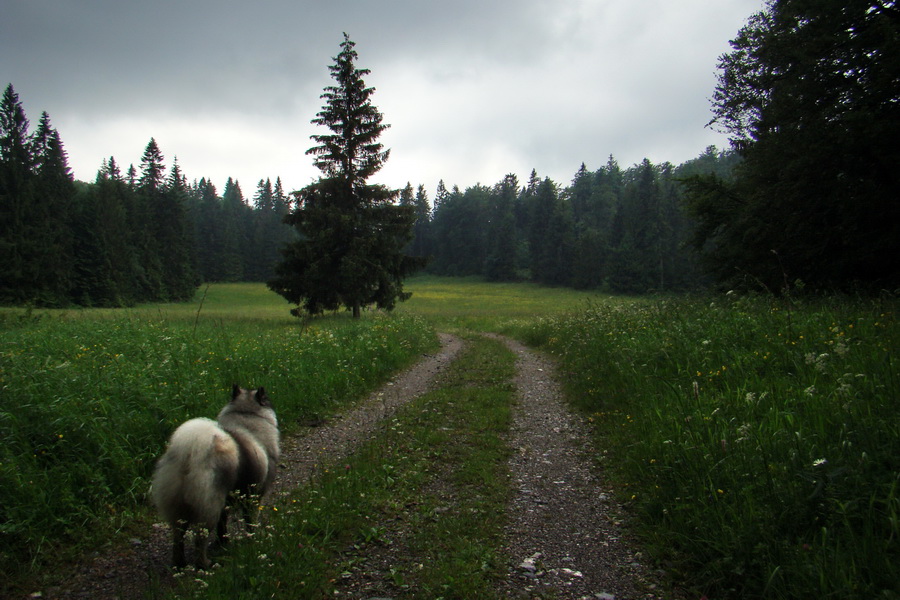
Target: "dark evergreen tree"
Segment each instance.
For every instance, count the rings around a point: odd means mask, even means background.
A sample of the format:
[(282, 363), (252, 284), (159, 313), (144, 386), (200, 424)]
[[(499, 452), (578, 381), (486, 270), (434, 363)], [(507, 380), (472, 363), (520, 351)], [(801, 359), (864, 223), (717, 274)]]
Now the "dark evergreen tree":
[(216, 280), (221, 281), (240, 281), (245, 279), (245, 272), (249, 270), (247, 255), (250, 239), (250, 210), (244, 198), (239, 182), (229, 177), (224, 188), (218, 234), (220, 239), (218, 261), (219, 265)]
[(253, 228), (248, 249), (249, 253), (247, 261), (248, 268), (245, 275), (248, 280), (255, 281), (266, 281), (274, 275), (273, 268), (277, 261), (278, 255), (278, 249), (271, 237), (274, 229), (273, 222), (277, 218), (274, 208), (273, 186), (270, 179), (260, 179), (253, 200)]
[(163, 269), (163, 283), (169, 299), (179, 301), (187, 300), (193, 297), (198, 281), (195, 269), (193, 237), (188, 217), (188, 187), (184, 176), (175, 158), (156, 210), (157, 218), (155, 235), (158, 251)]
[(273, 229), (267, 242), (268, 250), (271, 259), (267, 270), (269, 274), (261, 281), (267, 281), (274, 277), (275, 269), (280, 260), (282, 249), (295, 240), (296, 236), (295, 230), (284, 222), (285, 217), (291, 212), (291, 204), (290, 197), (285, 194), (280, 177), (276, 177), (276, 181), (273, 190), (273, 207), (276, 222), (272, 224)]
[(566, 195), (571, 205), (573, 219), (577, 222), (582, 222), (587, 220), (591, 210), (591, 200), (593, 192), (594, 177), (587, 169), (585, 164), (582, 163), (574, 178), (570, 187)]
[(260, 180), (254, 197), (253, 222), (253, 229), (250, 242), (245, 249), (248, 256), (248, 268), (245, 274), (245, 279), (251, 281), (269, 281), (275, 274), (275, 268), (281, 256), (281, 250), (291, 238), (292, 229), (283, 222), (285, 215), (289, 212), (287, 200), (279, 177), (273, 189), (271, 179)]
[(415, 215), (415, 222), (413, 230), (413, 240), (409, 248), (409, 253), (413, 256), (426, 258), (430, 256), (432, 251), (431, 208), (426, 190), (424, 185), (420, 184), (417, 189), (414, 201)]
[[(608, 287), (613, 248), (612, 241), (612, 231), (622, 192), (622, 172), (613, 156), (609, 156), (607, 164), (593, 174), (593, 180), (590, 186), (590, 195), (585, 202), (585, 206), (576, 222), (576, 239), (572, 270), (572, 285), (579, 288), (593, 288)], [(581, 176), (576, 175), (576, 179), (582, 188), (588, 187)]]
[(449, 193), (444, 183), (443, 178), (438, 182), (437, 186), (433, 208), (433, 211), (437, 211), (441, 204), (449, 197)]
[(575, 238), (571, 204), (560, 196), (556, 184), (547, 177), (538, 187), (536, 208), (538, 213), (547, 219), (544, 227), (537, 227), (532, 229), (534, 248), (532, 255), (535, 261), (532, 268), (535, 281), (549, 285), (570, 285), (572, 278), (572, 267)]
[(433, 226), (436, 254), (432, 271), (438, 274), (454, 276), (483, 275), (486, 250), (487, 231), (485, 227), (488, 219), (491, 190), (485, 186), (478, 185), (468, 188), (463, 194), (455, 185), (453, 190), (438, 206), (434, 213)]
[(190, 195), (190, 211), (193, 222), (194, 238), (197, 251), (195, 262), (198, 272), (199, 279), (206, 282), (223, 281), (224, 277), (223, 265), (221, 257), (224, 246), (222, 238), (222, 212), (221, 202), (214, 184), (206, 178), (202, 178), (192, 189)]
[(138, 282), (141, 289), (140, 298), (147, 300), (160, 300), (170, 298), (165, 285), (164, 268), (160, 251), (156, 238), (161, 222), (160, 210), (164, 189), (165, 171), (164, 158), (155, 139), (151, 138), (142, 156), (140, 169), (141, 173), (135, 188), (135, 199), (132, 217), (132, 230), (135, 236), (134, 243), (140, 268)]
[(137, 262), (132, 244), (132, 234), (129, 230), (128, 208), (130, 204), (127, 197), (132, 193), (126, 186), (115, 160), (111, 157), (98, 172), (94, 185), (81, 189), (77, 196), (76, 209), (73, 216), (76, 271), (73, 298), (78, 304), (109, 307), (129, 306), (141, 299), (137, 295)]
[(30, 250), (32, 234), (32, 215), (34, 204), (32, 178), (34, 161), (28, 142), (28, 121), (18, 96), (10, 83), (5, 90), (0, 107), (0, 278), (0, 300), (4, 303), (20, 303), (31, 300), (38, 291), (30, 270)]
[(400, 190), (399, 195), (399, 202), (400, 206), (410, 207), (414, 205), (414, 192), (413, 187), (410, 182), (407, 182), (406, 186)]
[(257, 190), (253, 200), (253, 208), (257, 211), (264, 213), (274, 211), (274, 194), (271, 179), (260, 179), (257, 185)]
[(60, 137), (52, 127), (47, 113), (43, 113), (37, 130), (29, 136), (29, 123), (18, 96), (10, 83), (6, 89), (0, 102), (0, 302), (19, 303), (29, 302), (51, 306), (67, 304), (74, 274), (71, 253), (71, 234), (69, 222), (75, 188)]
[(630, 180), (624, 189), (620, 209), (614, 224), (613, 239), (614, 251), (610, 268), (609, 284), (613, 290), (625, 292), (644, 292), (657, 288), (661, 273), (662, 249), (661, 245), (662, 227), (660, 212), (660, 199), (656, 169), (647, 158), (641, 164), (626, 174)]
[[(558, 196), (557, 186), (549, 178), (545, 178), (534, 190), (531, 205), (529, 240), (530, 269), (532, 278), (536, 281), (549, 284), (554, 278), (557, 248), (554, 246), (561, 241), (551, 234), (551, 222), (557, 210)], [(534, 187), (530, 183), (526, 190), (530, 190)]]
[(34, 176), (32, 180), (34, 187), (35, 211), (32, 217), (36, 226), (33, 239), (34, 253), (31, 257), (32, 266), (47, 303), (64, 304), (71, 302), (70, 294), (74, 276), (74, 264), (72, 253), (71, 215), (75, 194), (74, 179), (69, 168), (66, 154), (58, 132), (51, 126), (49, 115), (43, 112), (38, 127), (31, 139), (31, 151), (34, 161)]
[(298, 230), (299, 238), (285, 249), (284, 260), (276, 269), (277, 276), (269, 284), (271, 288), (312, 315), (345, 306), (358, 318), (364, 306), (374, 304), (380, 308), (392, 309), (397, 301), (410, 297), (402, 288), (402, 280), (424, 264), (424, 260), (407, 256), (402, 252), (410, 239), (415, 216), (413, 208), (397, 206), (393, 202), (398, 194), (382, 185), (367, 184), (367, 180), (382, 168), (390, 154), (377, 139), (389, 125), (383, 124), (383, 116), (370, 101), (375, 88), (366, 87), (363, 77), (370, 71), (357, 68), (355, 45), (345, 33), (340, 51), (329, 71), (337, 84), (326, 87), (322, 97), (326, 103), (312, 123), (328, 128), (331, 133), (311, 136), (317, 144), (307, 151), (324, 176), (297, 193), (298, 207), (286, 220)]
[(518, 180), (514, 174), (509, 174), (492, 189), (487, 236), (487, 254), (485, 258), (484, 274), (490, 281), (511, 281), (517, 279), (516, 250), (516, 225), (514, 211), (515, 200), (518, 194)]
[(145, 191), (150, 191), (154, 192), (162, 189), (165, 179), (165, 172), (164, 157), (155, 139), (151, 138), (142, 156), (141, 165), (141, 175), (138, 181), (138, 186)]

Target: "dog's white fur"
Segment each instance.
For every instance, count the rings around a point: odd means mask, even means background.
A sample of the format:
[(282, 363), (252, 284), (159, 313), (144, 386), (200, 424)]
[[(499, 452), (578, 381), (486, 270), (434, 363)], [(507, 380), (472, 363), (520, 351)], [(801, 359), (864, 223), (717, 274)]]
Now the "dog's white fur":
[(221, 542), (227, 539), (227, 505), (230, 492), (241, 494), (246, 521), (251, 522), (254, 512), (246, 502), (246, 498), (259, 499), (269, 488), (275, 477), (279, 452), (279, 435), (276, 417), (264, 389), (244, 390), (235, 385), (231, 401), (219, 413), (218, 422), (205, 418), (192, 419), (179, 426), (172, 435), (165, 453), (158, 463), (152, 481), (151, 496), (160, 513), (173, 528), (173, 561), (177, 567), (185, 565), (184, 538), (187, 529), (193, 526), (199, 530), (195, 532), (198, 566), (206, 567), (210, 564), (206, 553), (208, 533), (215, 529)]

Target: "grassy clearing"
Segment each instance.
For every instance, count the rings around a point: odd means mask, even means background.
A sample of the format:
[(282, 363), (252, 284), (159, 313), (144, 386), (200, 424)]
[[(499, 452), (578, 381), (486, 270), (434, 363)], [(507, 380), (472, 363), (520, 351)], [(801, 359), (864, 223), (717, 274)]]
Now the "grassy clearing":
[(267, 525), (254, 534), (254, 541), (240, 541), (221, 558), (221, 567), (208, 574), (186, 576), (185, 587), (176, 592), (177, 596), (197, 592), (208, 598), (319, 598), (332, 596), (344, 573), (351, 575), (370, 553), (378, 553), (389, 538), (405, 546), (400, 558), (385, 575), (397, 598), (492, 598), (492, 578), (503, 565), (495, 553), (502, 531), (503, 520), (495, 518), (504, 510), (508, 497), (506, 470), (508, 450), (503, 438), (508, 428), (513, 390), (510, 383), (514, 368), (514, 356), (496, 341), (475, 338), (442, 381), (441, 388), (420, 398), (397, 413), (372, 440), (345, 462), (329, 468), (311, 484), (267, 510)]
[(561, 359), (571, 397), (593, 420), (608, 452), (604, 457), (659, 558), (708, 597), (771, 598), (897, 598), (900, 594), (900, 419), (900, 388), (896, 355), (900, 335), (895, 302), (833, 299), (796, 302), (759, 298), (728, 297), (713, 301), (671, 300), (640, 304), (597, 305), (583, 313), (539, 320), (518, 332), (531, 343), (546, 347)]
[(579, 291), (563, 288), (547, 288), (528, 283), (487, 283), (482, 279), (473, 277), (461, 278), (421, 276), (409, 279), (404, 288), (413, 294), (411, 299), (401, 304), (396, 310), (402, 314), (414, 314), (426, 318), (444, 330), (468, 330), (496, 332), (546, 316), (584, 309), (591, 304), (621, 302), (620, 298), (589, 291)]
[(437, 343), (432, 329), (420, 319), (371, 313), (358, 322), (342, 316), (318, 320), (305, 326), (290, 318), (279, 296), (257, 294), (263, 286), (213, 286), (198, 316), (201, 296), (193, 304), (144, 307), (131, 310), (30, 313), (6, 310), (0, 320), (0, 487), (0, 562), (7, 582), (27, 574), (49, 556), (58, 558), (61, 551), (76, 554), (113, 530), (126, 527), (147, 510), (145, 496), (152, 467), (172, 430), (186, 419), (198, 416), (214, 417), (227, 400), (231, 383), (268, 388), (286, 432), (301, 422), (318, 419), (359, 398)]

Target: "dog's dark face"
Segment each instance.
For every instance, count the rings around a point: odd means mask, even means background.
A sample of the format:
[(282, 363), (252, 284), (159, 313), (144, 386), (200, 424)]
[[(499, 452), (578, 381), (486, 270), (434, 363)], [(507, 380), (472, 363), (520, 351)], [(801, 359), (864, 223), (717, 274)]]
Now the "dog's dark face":
[(233, 384), (231, 404), (244, 410), (248, 410), (255, 406), (272, 408), (271, 402), (264, 388), (260, 387), (254, 390), (249, 390), (241, 388), (238, 384)]

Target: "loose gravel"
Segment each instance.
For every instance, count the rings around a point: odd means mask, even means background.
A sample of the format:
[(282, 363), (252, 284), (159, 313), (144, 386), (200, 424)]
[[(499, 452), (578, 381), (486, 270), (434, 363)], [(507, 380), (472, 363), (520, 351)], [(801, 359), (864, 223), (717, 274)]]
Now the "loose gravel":
[(641, 598), (657, 598), (651, 572), (642, 564), (642, 556), (629, 541), (623, 529), (625, 511), (615, 501), (591, 457), (591, 433), (582, 419), (573, 414), (564, 403), (553, 362), (512, 339), (499, 337), (516, 356), (518, 403), (514, 410), (510, 444), (514, 450), (509, 469), (516, 492), (508, 511), (506, 554), (509, 562), (508, 575), (499, 585), (498, 597), (618, 600)]

